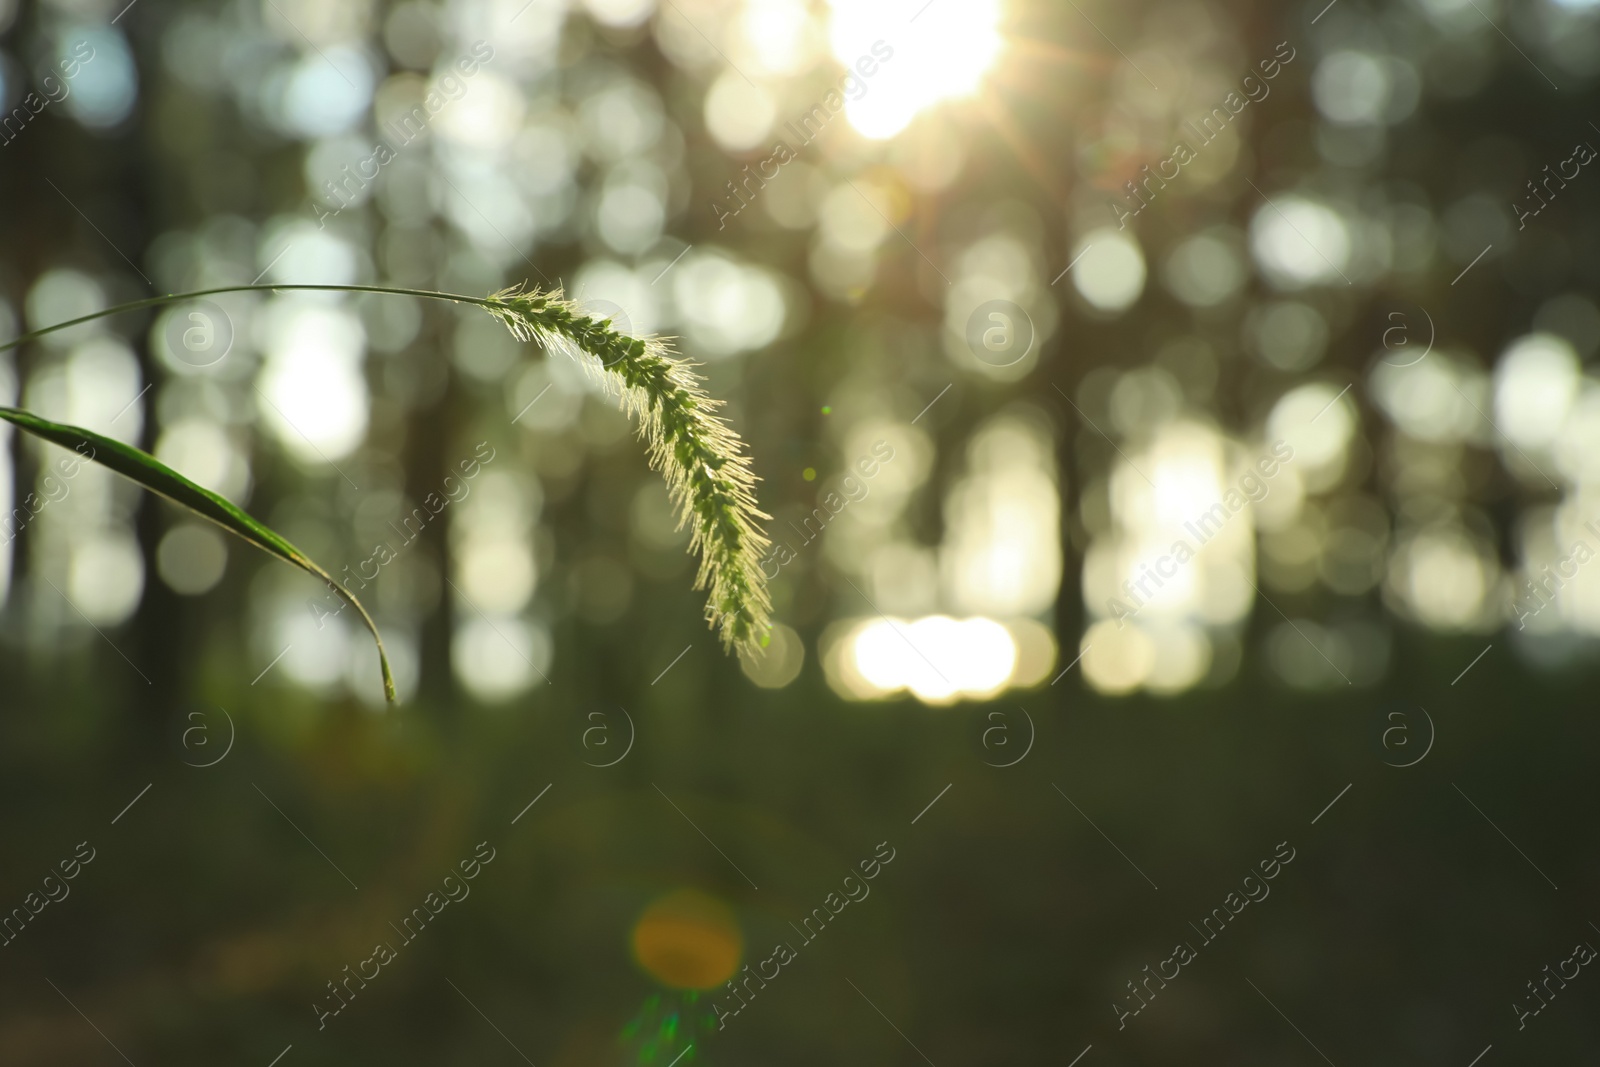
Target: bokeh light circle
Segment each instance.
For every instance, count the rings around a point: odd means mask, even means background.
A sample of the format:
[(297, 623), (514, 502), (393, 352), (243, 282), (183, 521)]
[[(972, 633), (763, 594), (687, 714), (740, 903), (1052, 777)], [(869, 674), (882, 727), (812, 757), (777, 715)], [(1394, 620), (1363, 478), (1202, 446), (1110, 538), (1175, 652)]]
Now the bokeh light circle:
[(695, 889), (680, 889), (659, 897), (644, 910), (631, 932), (634, 959), (644, 971), (666, 986), (677, 989), (709, 989), (721, 985), (735, 973), (743, 956), (744, 938), (732, 910), (719, 900)]

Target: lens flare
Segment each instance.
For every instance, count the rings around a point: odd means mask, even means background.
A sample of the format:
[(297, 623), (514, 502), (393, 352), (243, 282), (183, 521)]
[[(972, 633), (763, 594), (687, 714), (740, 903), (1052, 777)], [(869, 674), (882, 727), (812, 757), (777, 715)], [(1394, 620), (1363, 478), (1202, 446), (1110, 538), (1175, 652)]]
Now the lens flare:
[(680, 889), (659, 898), (646, 907), (631, 933), (634, 958), (642, 969), (666, 986), (675, 989), (709, 989), (721, 985), (733, 975), (743, 954), (743, 937), (733, 912), (723, 902), (693, 889)]
[(864, 136), (877, 140), (891, 138), (906, 128), (919, 113), (939, 102), (973, 95), (1001, 52), (1000, 0), (963, 0), (928, 4), (892, 2), (869, 3), (862, 0), (833, 0), (829, 40), (835, 57), (850, 71), (846, 112), (853, 127)]

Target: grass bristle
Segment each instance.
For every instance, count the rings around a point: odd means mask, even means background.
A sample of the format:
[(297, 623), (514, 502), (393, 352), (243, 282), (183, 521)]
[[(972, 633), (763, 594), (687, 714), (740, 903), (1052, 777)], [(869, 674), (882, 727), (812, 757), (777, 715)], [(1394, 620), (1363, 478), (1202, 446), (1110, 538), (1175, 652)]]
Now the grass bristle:
[(680, 522), (692, 528), (691, 550), (701, 555), (696, 589), (709, 589), (706, 618), (728, 648), (757, 649), (769, 633), (771, 605), (760, 563), (769, 542), (758, 523), (770, 517), (758, 509), (753, 475), (741, 439), (715, 413), (721, 402), (710, 398), (688, 363), (673, 357), (665, 339), (632, 337), (614, 330), (609, 321), (586, 316), (559, 292), (545, 293), (517, 286), (494, 294), (486, 308), (520, 340), (534, 340), (586, 363), (620, 396), (627, 411), (638, 419), (639, 433), (647, 445), (650, 464), (663, 475)]

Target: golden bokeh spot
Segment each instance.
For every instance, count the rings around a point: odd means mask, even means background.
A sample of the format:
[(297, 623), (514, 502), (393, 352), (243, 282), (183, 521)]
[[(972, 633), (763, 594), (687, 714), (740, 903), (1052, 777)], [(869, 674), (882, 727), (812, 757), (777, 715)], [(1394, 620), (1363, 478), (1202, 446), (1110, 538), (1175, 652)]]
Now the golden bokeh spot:
[(680, 889), (656, 899), (642, 913), (631, 934), (634, 959), (647, 973), (668, 987), (680, 989), (709, 989), (725, 983), (738, 968), (743, 953), (743, 937), (732, 910), (717, 899), (693, 889)]

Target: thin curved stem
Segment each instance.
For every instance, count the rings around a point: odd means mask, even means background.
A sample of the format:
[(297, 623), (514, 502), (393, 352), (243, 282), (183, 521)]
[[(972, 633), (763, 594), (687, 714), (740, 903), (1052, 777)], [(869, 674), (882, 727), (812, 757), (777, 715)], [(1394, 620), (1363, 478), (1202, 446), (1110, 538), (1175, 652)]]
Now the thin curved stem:
[(770, 545), (758, 521), (770, 517), (759, 510), (755, 495), (756, 481), (739, 437), (714, 412), (720, 403), (708, 396), (688, 365), (672, 356), (669, 344), (659, 338), (638, 338), (617, 331), (609, 320), (586, 315), (557, 291), (549, 293), (515, 287), (484, 297), (387, 286), (267, 283), (227, 286), (140, 299), (26, 333), (0, 346), (1, 353), (53, 333), (112, 315), (223, 293), (287, 291), (357, 292), (420, 298), (480, 307), (503, 323), (519, 341), (535, 340), (578, 357), (591, 356), (639, 423), (652, 466), (663, 474), (682, 523), (691, 526), (690, 550), (702, 555), (697, 587), (711, 590), (705, 615), (727, 646), (753, 649), (763, 644), (770, 629), (770, 598), (767, 592), (763, 553)]
[(406, 296), (469, 304), (486, 308), (504, 307), (506, 302), (488, 298), (396, 287), (356, 285), (320, 284), (270, 284), (228, 286), (145, 298), (117, 305), (83, 316), (32, 331), (0, 345), (0, 353), (29, 343), (51, 333), (114, 315), (212, 295), (238, 292), (308, 290), (312, 291), (359, 292)]

